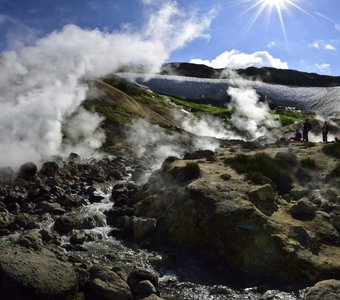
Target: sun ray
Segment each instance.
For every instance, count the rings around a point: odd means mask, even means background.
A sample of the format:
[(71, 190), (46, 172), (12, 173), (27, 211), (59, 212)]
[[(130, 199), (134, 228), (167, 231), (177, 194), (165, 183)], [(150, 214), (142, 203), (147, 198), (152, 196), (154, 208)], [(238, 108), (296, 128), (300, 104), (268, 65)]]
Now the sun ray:
[(315, 17), (309, 13), (299, 5), (296, 2), (299, 0), (236, 0), (232, 2), (232, 6), (243, 5), (250, 5), (238, 15), (237, 19), (247, 14), (251, 11), (255, 11), (252, 16), (246, 27), (246, 32), (252, 27), (265, 11), (267, 11), (268, 19), (269, 23), (272, 17), (273, 19), (274, 11), (277, 16), (286, 44), (288, 46), (288, 35), (285, 23), (285, 18), (289, 12), (289, 8), (292, 7), (306, 15), (314, 19)]

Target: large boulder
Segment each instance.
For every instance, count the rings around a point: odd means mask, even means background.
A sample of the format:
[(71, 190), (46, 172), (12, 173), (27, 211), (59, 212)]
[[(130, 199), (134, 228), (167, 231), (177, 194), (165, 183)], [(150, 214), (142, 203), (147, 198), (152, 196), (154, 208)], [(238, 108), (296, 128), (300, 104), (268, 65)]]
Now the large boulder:
[(18, 178), (26, 179), (30, 179), (31, 178), (36, 174), (38, 169), (36, 165), (34, 163), (30, 162), (29, 162), (27, 163), (26, 163), (21, 166), (17, 175)]
[(76, 274), (72, 266), (68, 263), (59, 261), (53, 253), (46, 250), (39, 252), (35, 252), (25, 248), (18, 246), (0, 245), (0, 299), (11, 299), (26, 300), (24, 299), (51, 300), (64, 299), (72, 296), (76, 293), (78, 284)]
[[(146, 184), (139, 190), (139, 201), (135, 206), (135, 213), (137, 217), (152, 218), (157, 219), (157, 225), (153, 233), (150, 237), (152, 242), (157, 245), (162, 243), (180, 246), (196, 252), (200, 252), (213, 263), (230, 265), (244, 271), (258, 275), (296, 283), (307, 282), (313, 282), (324, 279), (340, 270), (340, 260), (334, 248), (339, 236), (331, 224), (320, 216), (315, 217), (307, 222), (302, 222), (293, 218), (289, 210), (291, 205), (278, 196), (274, 196), (273, 190), (266, 185), (253, 190), (249, 200), (249, 191), (253, 186), (246, 182), (238, 175), (227, 181), (220, 178), (220, 174), (216, 173), (213, 165), (208, 165), (200, 177), (195, 180), (185, 182), (174, 180), (172, 171), (177, 167), (185, 166), (186, 161), (174, 160), (164, 165), (162, 169), (153, 173)], [(243, 181), (236, 181), (237, 176)]]
[(292, 206), (290, 210), (294, 218), (303, 219), (310, 219), (314, 217), (317, 209), (315, 205), (313, 203), (306, 199), (302, 199)]
[(113, 271), (105, 267), (92, 267), (90, 271), (90, 287), (95, 296), (101, 299), (114, 300), (128, 300), (132, 299), (131, 291), (128, 284), (117, 274)]
[(340, 281), (338, 280), (334, 280), (330, 279), (332, 280), (326, 280), (319, 282), (312, 287), (308, 289), (304, 299), (307, 300), (340, 300)]

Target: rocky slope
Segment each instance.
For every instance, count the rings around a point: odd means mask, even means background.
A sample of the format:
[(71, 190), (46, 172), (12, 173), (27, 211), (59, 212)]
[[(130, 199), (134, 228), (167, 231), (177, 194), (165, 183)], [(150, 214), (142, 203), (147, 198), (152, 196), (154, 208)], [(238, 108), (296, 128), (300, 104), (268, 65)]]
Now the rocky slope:
[[(157, 219), (156, 233), (151, 238), (155, 242), (171, 243), (203, 252), (210, 259), (236, 267), (259, 276), (294, 283), (309, 283), (328, 278), (340, 278), (339, 242), (339, 177), (331, 180), (326, 178), (336, 164), (336, 160), (328, 157), (322, 153), (320, 145), (307, 145), (298, 143), (285, 146), (272, 145), (265, 148), (255, 149), (250, 151), (241, 147), (232, 147), (221, 150), (217, 153), (201, 152), (178, 159), (170, 159), (164, 163), (162, 169), (155, 172), (150, 178), (148, 183), (143, 187), (141, 201), (136, 207), (136, 215)], [(284, 191), (267, 177), (264, 181), (255, 185), (242, 174), (238, 173), (226, 163), (226, 159), (234, 156), (238, 152), (251, 156), (257, 153), (265, 153), (276, 159), (276, 163), (283, 162), (282, 170), (290, 175), (292, 182)], [(316, 165), (314, 170), (308, 170), (301, 165), (301, 161), (307, 157), (314, 161)]]

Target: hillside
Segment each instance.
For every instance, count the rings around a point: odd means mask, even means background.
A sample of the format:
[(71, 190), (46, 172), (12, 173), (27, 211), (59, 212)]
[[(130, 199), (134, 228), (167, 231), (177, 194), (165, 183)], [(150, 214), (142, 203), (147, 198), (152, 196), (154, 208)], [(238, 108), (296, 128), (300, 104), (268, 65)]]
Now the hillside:
[[(272, 83), (276, 84), (306, 87), (325, 87), (340, 86), (340, 76), (329, 76), (291, 70), (278, 69), (267, 67), (260, 68), (252, 67), (241, 69), (234, 70), (242, 77), (253, 80), (259, 79), (266, 83)], [(223, 70), (225, 69), (216, 69), (203, 65), (187, 63), (169, 63), (163, 65), (160, 74), (165, 75), (176, 75), (192, 77), (207, 78), (227, 78)]]

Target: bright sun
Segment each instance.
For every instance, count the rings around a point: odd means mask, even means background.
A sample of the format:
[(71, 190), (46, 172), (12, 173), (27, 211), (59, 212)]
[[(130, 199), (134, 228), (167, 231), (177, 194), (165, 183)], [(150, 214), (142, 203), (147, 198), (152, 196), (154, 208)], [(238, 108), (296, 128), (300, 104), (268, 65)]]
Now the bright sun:
[(249, 20), (249, 27), (251, 27), (262, 14), (262, 13), (267, 12), (270, 19), (274, 13), (278, 17), (282, 31), (287, 43), (287, 35), (286, 28), (284, 20), (284, 12), (288, 12), (291, 7), (296, 9), (305, 14), (310, 16), (312, 16), (295, 2), (300, 0), (235, 0), (240, 4), (247, 4), (245, 3), (251, 4), (243, 13), (242, 15), (247, 13), (250, 11), (255, 10), (253, 17)]

